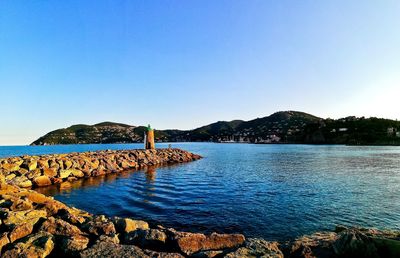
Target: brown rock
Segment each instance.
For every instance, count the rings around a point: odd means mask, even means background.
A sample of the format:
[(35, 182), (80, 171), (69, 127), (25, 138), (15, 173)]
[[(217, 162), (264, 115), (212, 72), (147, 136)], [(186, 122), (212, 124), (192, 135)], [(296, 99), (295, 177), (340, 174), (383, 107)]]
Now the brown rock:
[(35, 178), (34, 178), (33, 182), (34, 180), (35, 185), (41, 187), (39, 186), (44, 186), (51, 185), (52, 183), (49, 177), (45, 175), (43, 176), (39, 176)]
[(11, 242), (13, 242), (18, 239), (22, 238), (32, 233), (33, 229), (33, 225), (30, 223), (23, 223), (16, 225), (11, 231), (8, 236)]
[(61, 243), (61, 249), (66, 253), (73, 254), (79, 251), (86, 249), (89, 242), (89, 240), (87, 237), (80, 235), (73, 235), (75, 236), (66, 237), (62, 238)]
[(83, 233), (79, 228), (64, 221), (53, 217), (50, 217), (41, 225), (40, 230), (47, 232), (54, 235), (65, 236), (70, 236), (83, 235)]
[(2, 165), (2, 168), (6, 171), (10, 172), (17, 171), (20, 169), (20, 165), (18, 164), (6, 163)]
[(67, 206), (61, 202), (51, 199), (49, 199), (43, 203), (44, 207), (43, 207), (47, 212), (50, 215), (54, 215), (58, 213), (60, 209), (68, 209), (68, 206)]
[(72, 175), (75, 177), (80, 178), (84, 177), (84, 173), (82, 171), (75, 169), (72, 170)]
[(24, 176), (20, 176), (15, 178), (14, 177), (13, 181), (18, 187), (27, 188), (32, 186), (32, 182), (26, 177)]
[(213, 233), (208, 236), (203, 235), (203, 234), (182, 232), (178, 232), (175, 236), (176, 243), (182, 252), (188, 255), (195, 253), (199, 251), (213, 250), (217, 250), (237, 247), (243, 244), (245, 240), (244, 236), (240, 234), (221, 234)]
[(167, 235), (162, 231), (157, 229), (151, 229), (143, 230), (140, 229), (136, 230), (126, 234), (124, 240), (124, 244), (134, 244), (140, 246), (140, 247), (156, 249), (163, 249), (167, 239)]
[(12, 248), (6, 251), (2, 255), (2, 257), (12, 258), (19, 257), (40, 258), (48, 256), (52, 251), (54, 247), (53, 236), (45, 232), (40, 232), (29, 236), (25, 238), (20, 242), (12, 246)]
[[(85, 250), (80, 253), (81, 258), (86, 258), (109, 257), (131, 257), (150, 258), (149, 255), (145, 254), (144, 251), (137, 247), (132, 245), (121, 245), (117, 244), (107, 241), (99, 241), (89, 248)], [(151, 256), (152, 257), (158, 257), (156, 256)]]
[(9, 243), (10, 243), (10, 242), (7, 236), (7, 232), (5, 232), (1, 234), (0, 237), (0, 255), (2, 252), (3, 245), (4, 246)]
[(29, 200), (17, 199), (13, 202), (13, 203), (11, 207), (10, 206), (10, 210), (14, 211), (18, 211), (29, 210), (33, 209), (33, 205), (32, 204)]
[(279, 258), (283, 258), (284, 256), (281, 250), (280, 250), (277, 242), (269, 242), (262, 239), (248, 239), (246, 242), (245, 246), (240, 248), (235, 251), (228, 254), (224, 257), (231, 258), (239, 258), (244, 257), (255, 258), (262, 257)]
[(36, 162), (38, 162), (38, 166), (43, 169), (48, 168), (49, 168), (49, 163), (47, 159), (41, 159)]
[(41, 170), (37, 168), (35, 169), (30, 171), (26, 173), (26, 177), (31, 180), (35, 178), (36, 177), (42, 176), (41, 175)]
[(32, 202), (39, 204), (43, 203), (49, 200), (50, 200), (50, 198), (45, 196), (45, 195), (38, 193), (34, 191), (30, 191), (26, 196), (26, 198)]
[(57, 176), (57, 170), (54, 168), (44, 168), (43, 170), (43, 174), (46, 176), (50, 177), (54, 177)]
[(139, 220), (134, 220), (127, 218), (115, 218), (113, 222), (115, 223), (116, 228), (119, 233), (127, 233), (140, 229), (144, 230), (149, 229), (149, 226), (147, 222)]
[(33, 225), (37, 223), (40, 218), (46, 218), (47, 213), (43, 210), (28, 210), (26, 211), (12, 211), (8, 212), (7, 216), (4, 220), (3, 218), (3, 223), (8, 226), (17, 225), (28, 222), (29, 223)]
[(103, 215), (102, 215), (94, 217), (94, 218), (83, 225), (82, 224), (82, 229), (87, 232), (98, 236), (101, 235), (109, 235), (116, 234), (116, 230), (114, 224), (108, 219)]

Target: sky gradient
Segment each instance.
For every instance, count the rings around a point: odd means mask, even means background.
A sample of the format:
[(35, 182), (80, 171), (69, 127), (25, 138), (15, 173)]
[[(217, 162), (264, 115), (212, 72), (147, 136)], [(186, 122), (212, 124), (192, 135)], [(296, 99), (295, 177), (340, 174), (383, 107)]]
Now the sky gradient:
[(399, 93), (400, 89), (400, 1), (349, 1), (345, 0), (303, 1), (210, 0), (194, 1), (111, 1), (97, 0), (89, 1), (0, 0), (0, 108), (1, 112), (0, 145), (28, 144), (49, 131), (79, 123), (94, 124), (105, 120), (136, 125), (152, 124), (157, 129), (191, 129), (220, 120), (249, 119), (265, 116), (279, 110), (299, 110), (323, 117), (339, 118), (351, 115), (400, 119)]

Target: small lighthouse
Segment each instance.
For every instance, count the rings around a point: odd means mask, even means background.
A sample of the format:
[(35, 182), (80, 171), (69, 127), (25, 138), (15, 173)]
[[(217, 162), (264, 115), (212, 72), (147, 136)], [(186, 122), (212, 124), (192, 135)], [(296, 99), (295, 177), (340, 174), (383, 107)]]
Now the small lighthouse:
[(146, 130), (144, 139), (145, 149), (155, 149), (154, 135), (154, 131), (149, 124)]

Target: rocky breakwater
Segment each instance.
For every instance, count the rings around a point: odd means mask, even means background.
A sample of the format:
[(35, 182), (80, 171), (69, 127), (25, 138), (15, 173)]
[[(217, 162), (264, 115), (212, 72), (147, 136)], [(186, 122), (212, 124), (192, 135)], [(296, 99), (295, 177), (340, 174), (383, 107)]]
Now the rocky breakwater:
[(10, 183), (23, 188), (34, 186), (45, 186), (53, 184), (61, 183), (65, 181), (71, 181), (86, 177), (98, 176), (110, 173), (117, 173), (122, 171), (139, 169), (147, 166), (187, 162), (200, 159), (200, 156), (180, 149), (174, 149), (141, 150), (125, 150), (111, 151), (113, 150), (80, 153), (58, 154), (35, 156), (29, 156), (13, 157), (0, 159), (0, 174), (4, 176), (7, 183)]

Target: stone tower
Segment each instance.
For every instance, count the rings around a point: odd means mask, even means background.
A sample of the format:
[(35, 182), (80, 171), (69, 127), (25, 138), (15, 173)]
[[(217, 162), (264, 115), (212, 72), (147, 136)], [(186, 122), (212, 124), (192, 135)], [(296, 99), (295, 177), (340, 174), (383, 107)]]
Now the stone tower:
[(148, 126), (145, 133), (145, 149), (155, 149), (154, 132), (154, 131), (149, 124)]

